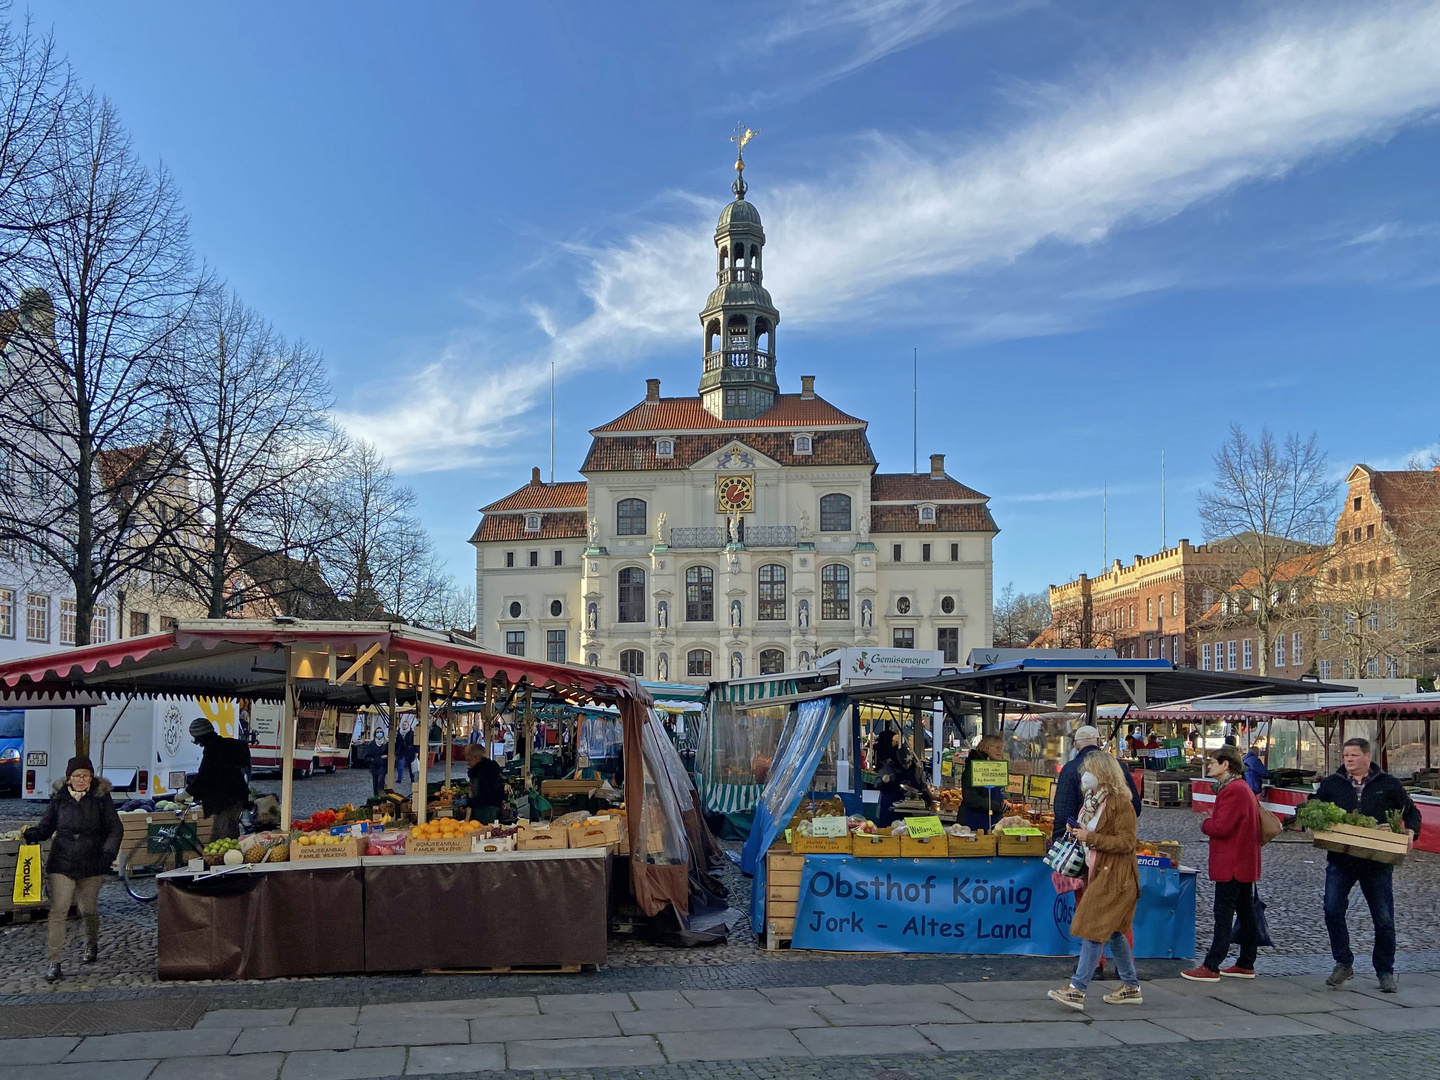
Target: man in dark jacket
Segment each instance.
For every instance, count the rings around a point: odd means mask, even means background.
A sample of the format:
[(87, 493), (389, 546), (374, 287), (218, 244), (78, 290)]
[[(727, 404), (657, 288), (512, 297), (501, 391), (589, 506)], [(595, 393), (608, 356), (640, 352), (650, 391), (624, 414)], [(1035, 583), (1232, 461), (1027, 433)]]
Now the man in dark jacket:
[(206, 816), (214, 818), (213, 838), (239, 839), (240, 817), (249, 802), (248, 778), (251, 767), (251, 757), (248, 747), (238, 740), (220, 736), (208, 719), (196, 718), (191, 722), (189, 730), (194, 742), (202, 747), (202, 759), (199, 771), (186, 790), (203, 805)]
[(23, 831), (24, 842), (38, 844), (53, 838), (46, 866), (50, 899), (47, 933), (47, 982), (62, 979), (61, 962), (68, 913), (73, 900), (85, 920), (87, 941), (84, 963), (95, 963), (98, 956), (98, 894), (122, 843), (123, 828), (110, 795), (110, 782), (95, 778), (93, 766), (87, 757), (74, 757), (67, 763), (65, 780), (57, 783), (39, 823)]
[[(1399, 989), (1394, 970), (1396, 943), (1392, 879), (1393, 865), (1331, 851), (1328, 855), (1324, 904), (1324, 911), (1335, 967), (1326, 984), (1336, 988), (1355, 975), (1346, 916), (1351, 892), (1358, 882), (1369, 907), (1375, 931), (1373, 961), (1381, 992), (1394, 993)], [(1389, 811), (1400, 811), (1411, 848), (1421, 828), (1421, 814), (1399, 781), (1373, 763), (1369, 742), (1361, 737), (1345, 741), (1341, 768), (1323, 780), (1313, 798), (1333, 804), (1342, 809), (1368, 815), (1384, 827)]]
[[(1091, 725), (1084, 725), (1076, 729), (1073, 738), (1073, 743), (1076, 749), (1074, 758), (1063, 767), (1057, 777), (1052, 804), (1054, 810), (1057, 834), (1062, 833), (1065, 826), (1071, 819), (1077, 818), (1082, 802), (1080, 783), (1081, 766), (1086, 755), (1100, 750), (1100, 734), (1098, 729)], [(1138, 817), (1141, 811), (1141, 797), (1135, 786), (1130, 770), (1122, 768), (1130, 791), (1132, 804)]]
[(500, 766), (490, 758), (487, 749), (481, 744), (468, 744), (464, 753), (470, 785), (470, 791), (467, 801), (469, 817), (484, 824), (494, 823), (498, 818), (505, 799), (505, 788)]

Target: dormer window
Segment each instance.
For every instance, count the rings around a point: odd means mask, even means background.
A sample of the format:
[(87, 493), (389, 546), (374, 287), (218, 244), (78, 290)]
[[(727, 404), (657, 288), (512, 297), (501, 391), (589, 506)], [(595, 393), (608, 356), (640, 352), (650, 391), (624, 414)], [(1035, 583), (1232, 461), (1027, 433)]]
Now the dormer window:
[(668, 459), (674, 457), (674, 443), (673, 439), (667, 438), (661, 438), (656, 441), (656, 457)]
[(528, 514), (525, 518), (525, 531), (528, 533), (537, 533), (541, 531), (542, 519), (542, 515), (538, 514)]
[(799, 455), (811, 455), (813, 451), (813, 440), (811, 434), (796, 434), (794, 437), (794, 454)]
[(934, 524), (936, 521), (936, 507), (933, 505), (926, 504), (920, 506), (918, 511), (919, 515), (919, 520), (921, 524)]

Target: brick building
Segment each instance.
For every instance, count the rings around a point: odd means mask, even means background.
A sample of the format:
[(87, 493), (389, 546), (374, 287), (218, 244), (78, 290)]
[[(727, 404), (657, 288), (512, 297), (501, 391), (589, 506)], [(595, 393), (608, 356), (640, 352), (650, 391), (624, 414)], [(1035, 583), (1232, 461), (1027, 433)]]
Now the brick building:
[(1316, 578), (1325, 559), (1324, 552), (1308, 552), (1282, 562), (1271, 577), (1271, 601), (1265, 635), (1260, 634), (1256, 593), (1261, 584), (1260, 573), (1250, 570), (1227, 589), (1203, 590), (1212, 594), (1213, 602), (1193, 625), (1198, 667), (1204, 670), (1251, 672), (1258, 671), (1284, 678), (1297, 678), (1315, 669), (1318, 626), (1314, 598)]

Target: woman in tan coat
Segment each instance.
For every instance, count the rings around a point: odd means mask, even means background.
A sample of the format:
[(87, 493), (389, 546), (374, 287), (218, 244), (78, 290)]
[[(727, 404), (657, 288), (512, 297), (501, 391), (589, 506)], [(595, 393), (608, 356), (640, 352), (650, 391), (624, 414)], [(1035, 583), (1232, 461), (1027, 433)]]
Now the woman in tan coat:
[(1087, 754), (1082, 767), (1081, 786), (1087, 797), (1080, 815), (1080, 827), (1070, 829), (1073, 836), (1089, 848), (1087, 882), (1070, 927), (1071, 935), (1081, 939), (1081, 951), (1076, 970), (1065, 989), (1048, 991), (1049, 997), (1071, 1008), (1083, 1011), (1085, 991), (1107, 944), (1114, 954), (1121, 987), (1103, 998), (1109, 1004), (1139, 1004), (1143, 1002), (1133, 956), (1127, 940), (1139, 895), (1138, 869), (1135, 854), (1137, 835), (1136, 815), (1119, 761), (1106, 751)]

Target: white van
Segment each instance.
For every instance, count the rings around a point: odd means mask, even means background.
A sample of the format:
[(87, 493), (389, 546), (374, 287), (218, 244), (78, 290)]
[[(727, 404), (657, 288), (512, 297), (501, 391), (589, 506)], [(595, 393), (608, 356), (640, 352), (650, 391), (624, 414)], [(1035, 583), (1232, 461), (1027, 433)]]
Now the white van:
[[(189, 735), (189, 725), (196, 717), (208, 718), (222, 736), (233, 737), (236, 733), (237, 709), (233, 699), (132, 698), (112, 700), (91, 709), (90, 757), (98, 773), (111, 782), (117, 806), (128, 798), (169, 798), (184, 790), (187, 774), (198, 772), (202, 751)], [(75, 754), (75, 714), (73, 709), (32, 709), (26, 709), (22, 795), (25, 799), (49, 799), (54, 782), (63, 779), (66, 762)]]
[[(354, 714), (347, 714), (342, 718), (335, 709), (303, 704), (297, 716), (297, 737), (292, 758), (294, 773), (299, 776), (308, 776), (317, 771), (332, 772), (349, 764), (348, 737), (353, 727)], [(283, 711), (283, 704), (257, 701), (249, 705), (250, 748), (253, 772), (281, 772), (280, 728)]]

